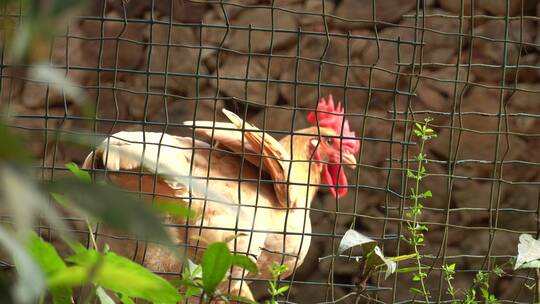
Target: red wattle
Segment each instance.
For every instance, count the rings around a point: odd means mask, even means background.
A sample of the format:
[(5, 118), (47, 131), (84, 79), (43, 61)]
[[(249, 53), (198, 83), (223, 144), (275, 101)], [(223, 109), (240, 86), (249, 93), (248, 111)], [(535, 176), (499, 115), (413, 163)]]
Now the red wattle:
[(347, 192), (347, 188), (348, 182), (346, 176), (344, 172), (344, 168), (342, 168), (338, 165), (325, 165), (323, 169), (323, 177), (325, 183), (334, 186), (330, 188), (330, 191), (334, 197), (340, 198), (344, 196)]

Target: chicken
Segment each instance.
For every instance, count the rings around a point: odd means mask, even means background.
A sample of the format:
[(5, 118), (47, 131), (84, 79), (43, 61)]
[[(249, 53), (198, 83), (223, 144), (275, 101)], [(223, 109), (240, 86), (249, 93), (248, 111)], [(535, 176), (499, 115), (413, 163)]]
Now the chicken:
[[(311, 224), (309, 214), (310, 205), (321, 185), (327, 185), (334, 196), (341, 197), (347, 193), (347, 180), (342, 165), (356, 166), (355, 154), (360, 150), (360, 142), (351, 130), (339, 103), (336, 107), (331, 95), (328, 100), (322, 98), (317, 107), (317, 111), (308, 114), (308, 120), (314, 126), (300, 130), (278, 141), (227, 110), (223, 112), (231, 122), (199, 121), (185, 123), (200, 137), (211, 140), (211, 144), (195, 139), (150, 132), (119, 132), (104, 141), (102, 145), (86, 158), (83, 168), (105, 168), (112, 182), (129, 190), (181, 199), (202, 216), (187, 222), (170, 218), (165, 219), (165, 223), (176, 224), (170, 230), (177, 242), (186, 246), (190, 255), (196, 259), (202, 254), (204, 245), (213, 242), (226, 242), (233, 252), (246, 254), (255, 261), (260, 271), (259, 279), (270, 279), (269, 266), (274, 262), (288, 266), (289, 270), (283, 277), (290, 275), (296, 267), (302, 264), (310, 245)], [(163, 272), (178, 272), (181, 265), (175, 262), (171, 253), (157, 246), (149, 246), (143, 264), (152, 270)], [(233, 268), (230, 277), (237, 280), (222, 284), (221, 290), (253, 299), (248, 284), (242, 281), (242, 276), (246, 277), (242, 270)], [(132, 174), (141, 170), (150, 174)]]

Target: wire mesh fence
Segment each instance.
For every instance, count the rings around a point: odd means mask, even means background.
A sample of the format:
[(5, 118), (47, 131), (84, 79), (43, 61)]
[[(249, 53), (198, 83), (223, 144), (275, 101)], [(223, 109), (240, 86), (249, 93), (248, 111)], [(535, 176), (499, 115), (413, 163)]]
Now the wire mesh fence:
[[(39, 167), (43, 180), (65, 175), (64, 164), (71, 161), (82, 164), (89, 151), (57, 142), (47, 131), (58, 130), (83, 136), (110, 135), (122, 130), (162, 132), (194, 138), (196, 133), (182, 122), (189, 120), (227, 121), (221, 111), (226, 108), (278, 140), (310, 125), (306, 117), (329, 94), (342, 103), (346, 118), (361, 144), (355, 167), (349, 175), (348, 195), (337, 200), (323, 183), (302, 221), (311, 219), (312, 231), (299, 234), (312, 240), (305, 260), (283, 282), (292, 286), (280, 300), (297, 303), (406, 302), (421, 301), (408, 290), (417, 285), (409, 273), (397, 273), (385, 280), (381, 273), (369, 278), (365, 291), (359, 292), (358, 266), (353, 259), (334, 256), (343, 233), (351, 227), (379, 241), (386, 256), (405, 255), (413, 249), (401, 238), (407, 234), (407, 213), (411, 210), (409, 169), (415, 167), (418, 147), (412, 128), (428, 116), (439, 137), (426, 145), (428, 175), (422, 182), (422, 188), (431, 190), (433, 197), (425, 201), (420, 222), (428, 227), (421, 251), (423, 264), (428, 267), (427, 287), (434, 302), (450, 301), (442, 265), (456, 263), (455, 286), (466, 293), (479, 270), (490, 274), (490, 288), (500, 302), (535, 302), (534, 271), (513, 271), (509, 259), (516, 255), (519, 234), (526, 233), (538, 236), (540, 159), (536, 150), (540, 146), (539, 59), (537, 1), (443, 1), (344, 0), (264, 1), (93, 1), (91, 7), (69, 22), (69, 27), (50, 44), (33, 50), (82, 89), (96, 109), (94, 117), (84, 116), (82, 107), (67, 94), (26, 75), (29, 65), (12, 63), (3, 50), (0, 71), (2, 109), (12, 117), (10, 125), (32, 135), (31, 153), (41, 161)], [(97, 239), (117, 245), (128, 257), (144, 261), (150, 247), (98, 228)], [(133, 191), (152, 196), (157, 194), (155, 174), (140, 171), (135, 174), (140, 181)], [(255, 299), (266, 299), (266, 280), (250, 278)], [(21, 8), (3, 10), (3, 17), (16, 23), (26, 22)], [(154, 179), (154, 187), (144, 188), (144, 175)], [(266, 183), (260, 172), (258, 178), (244, 182)], [(209, 153), (220, 153), (218, 145), (212, 145)], [(235, 225), (221, 229), (243, 232)], [(207, 175), (211, 188), (216, 179)], [(181, 271), (158, 273), (173, 276)], [(77, 218), (65, 218), (78, 226)], [(405, 260), (398, 268), (411, 266)]]

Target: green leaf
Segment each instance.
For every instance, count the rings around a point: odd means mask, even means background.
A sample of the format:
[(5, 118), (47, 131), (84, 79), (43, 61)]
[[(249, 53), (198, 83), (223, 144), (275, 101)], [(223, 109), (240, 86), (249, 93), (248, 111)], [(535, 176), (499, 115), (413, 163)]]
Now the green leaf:
[(248, 257), (244, 255), (233, 255), (231, 261), (232, 265), (238, 266), (248, 271), (253, 274), (257, 274), (260, 272), (259, 271), (256, 264)]
[(186, 289), (185, 294), (186, 299), (190, 299), (191, 297), (196, 296), (202, 294), (203, 291), (202, 288), (200, 288), (196, 286), (189, 285)]
[[(30, 234), (28, 248), (29, 252), (40, 266), (44, 272), (44, 274), (48, 277), (61, 270), (65, 269), (67, 266), (61, 258), (52, 244), (46, 242), (35, 233)], [(68, 304), (72, 303), (72, 292), (71, 288), (65, 287), (59, 287), (57, 288), (51, 288), (50, 292), (53, 298), (53, 303), (58, 304)]]
[(277, 293), (278, 295), (282, 295), (284, 292), (288, 290), (290, 286), (288, 285), (287, 285), (280, 287), (277, 291)]
[[(416, 272), (418, 271), (418, 267), (416, 266), (412, 267), (407, 267), (399, 268), (394, 272), (399, 273), (405, 273)], [(426, 270), (430, 268), (426, 266), (422, 266), (421, 268), (422, 270)]]
[(12, 36), (13, 39), (9, 42), (10, 44), (10, 48), (9, 53), (12, 57), (15, 62), (19, 61), (25, 57), (28, 52), (30, 43), (33, 35), (33, 28), (35, 28), (32, 18), (28, 18), (28, 22), (23, 22), (16, 30), (16, 31)]
[(363, 253), (364, 257), (367, 257), (367, 266), (373, 268), (377, 267), (381, 265), (386, 265), (387, 271), (385, 275), (385, 279), (389, 277), (393, 272), (394, 274), (397, 264), (390, 260), (385, 258), (381, 250), (377, 245), (376, 241), (373, 240), (356, 231), (357, 230), (349, 229), (345, 234), (340, 242), (337, 253), (339, 255), (345, 251), (356, 246), (362, 246)]
[(519, 238), (518, 253), (516, 261), (513, 269), (519, 269), (523, 264), (540, 259), (540, 240), (535, 240), (531, 235), (525, 234), (521, 234)]
[(413, 254), (402, 255), (394, 257), (388, 257), (387, 259), (391, 261), (396, 262), (411, 259), (416, 257), (416, 255), (415, 253), (411, 253)]
[(4, 163), (0, 165), (0, 185), (2, 185), (2, 202), (5, 207), (6, 211), (9, 211), (10, 220), (13, 224), (14, 230), (13, 232), (19, 240), (24, 240), (32, 230), (33, 221), (38, 217), (47, 221), (57, 231), (59, 236), (65, 240), (72, 235), (66, 225), (58, 211), (50, 206), (48, 195), (39, 189), (35, 177), (31, 175), (28, 171)]
[(230, 294), (226, 296), (227, 300), (232, 303), (243, 303), (252, 304), (256, 304), (258, 303), (254, 301), (245, 297), (232, 294)]
[(75, 255), (76, 254), (81, 254), (88, 251), (88, 248), (80, 243), (78, 242), (67, 242), (68, 245)]
[(76, 164), (72, 162), (65, 164), (65, 167), (77, 177), (83, 181), (90, 182), (91, 182), (91, 177), (89, 173), (85, 171), (80, 169), (77, 164)]
[(71, 266), (59, 271), (52, 275), (47, 279), (47, 284), (50, 289), (56, 288), (71, 287), (81, 286), (88, 283), (90, 271), (87, 267), (77, 266)]
[(451, 273), (451, 274), (455, 272), (455, 268), (456, 264), (454, 263), (452, 264), (443, 265), (442, 267), (445, 272)]
[(423, 225), (417, 224), (416, 229), (418, 231), (427, 231), (429, 230), (427, 226), (425, 225)]
[(75, 286), (82, 285), (90, 278), (91, 282), (102, 287), (129, 297), (144, 299), (150, 301), (162, 303), (174, 303), (180, 300), (180, 294), (169, 282), (140, 265), (124, 257), (118, 255), (112, 252), (102, 254), (94, 250), (88, 250), (85, 252), (79, 253), (65, 259), (78, 265), (66, 268), (67, 269), (56, 274), (49, 282), (49, 286), (60, 286), (64, 285)]
[(101, 286), (98, 286), (96, 289), (96, 294), (101, 304), (115, 304), (114, 300), (111, 298)]
[(481, 293), (483, 298), (487, 300), (489, 299), (489, 292), (488, 290), (484, 288), (480, 288)]
[(28, 152), (28, 149), (25, 149), (20, 136), (15, 136), (4, 123), (0, 122), (0, 142), (2, 143), (0, 146), (0, 159), (5, 160), (11, 161), (15, 161), (19, 163), (27, 163), (31, 158)]
[(68, 207), (69, 205), (69, 203), (64, 195), (57, 193), (51, 192), (50, 194), (54, 201), (58, 203), (59, 204), (64, 207)]
[(232, 256), (226, 244), (224, 243), (214, 243), (209, 245), (203, 255), (201, 264), (202, 268), (202, 278), (204, 289), (207, 294), (212, 294), (224, 278), (227, 271), (231, 265), (232, 261)]
[(31, 233), (29, 238), (28, 247), (29, 253), (33, 256), (36, 261), (41, 267), (46, 275), (49, 275), (53, 273), (62, 269), (66, 268), (66, 265), (57, 252), (53, 245), (45, 241), (34, 232)]
[(135, 302), (129, 297), (122, 294), (117, 294), (119, 299), (120, 299), (121, 303), (126, 304), (135, 304)]
[(2, 250), (7, 253), (14, 259), (18, 276), (18, 280), (15, 286), (13, 296), (21, 302), (31, 302), (39, 297), (44, 292), (45, 286), (45, 278), (43, 272), (36, 262), (32, 259), (25, 249), (17, 240), (12, 237), (12, 233), (6, 231), (3, 226), (0, 226), (0, 243), (2, 246)]
[(61, 15), (64, 15), (83, 5), (88, 1), (84, 0), (55, 0), (52, 4), (52, 8), (50, 12), (52, 16), (57, 17), (61, 17)]
[(167, 245), (173, 249), (175, 248), (159, 219), (156, 216), (148, 205), (132, 196), (110, 185), (89, 183), (74, 179), (59, 179), (52, 182), (47, 185), (48, 190), (57, 193), (62, 193), (75, 205), (101, 221), (114, 228), (122, 229), (135, 235), (140, 238), (158, 243)]

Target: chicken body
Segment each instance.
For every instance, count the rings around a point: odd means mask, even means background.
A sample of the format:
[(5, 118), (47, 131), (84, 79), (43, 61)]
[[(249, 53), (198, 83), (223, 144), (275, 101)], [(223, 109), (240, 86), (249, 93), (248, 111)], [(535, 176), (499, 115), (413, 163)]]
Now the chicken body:
[[(279, 142), (249, 125), (251, 131), (239, 130), (245, 124), (235, 116), (230, 118), (234, 123), (195, 122), (192, 126), (207, 126), (211, 123), (213, 128), (194, 129), (199, 136), (213, 139), (212, 145), (196, 139), (149, 132), (120, 132), (108, 138), (96, 152), (88, 156), (83, 167), (88, 168), (105, 168), (112, 182), (129, 190), (180, 199), (201, 216), (186, 223), (185, 220), (166, 218), (164, 222), (175, 225), (169, 229), (177, 243), (185, 245), (190, 256), (197, 260), (203, 254), (205, 245), (215, 242), (226, 242), (233, 252), (247, 255), (255, 261), (260, 271), (259, 279), (271, 279), (269, 269), (272, 263), (287, 265), (289, 270), (283, 277), (290, 275), (303, 261), (310, 246), (311, 224), (309, 213), (310, 204), (318, 190), (323, 170), (331, 159), (331, 155), (323, 152), (330, 149), (330, 140), (325, 140), (323, 136), (337, 136), (336, 131), (329, 128), (313, 127), (297, 131), (299, 135), (287, 136)], [(149, 245), (142, 264), (157, 272), (180, 272), (181, 264), (177, 262), (172, 253), (159, 246)], [(253, 299), (247, 283), (242, 280), (246, 276), (242, 269), (233, 267), (230, 286), (227, 282), (221, 285), (220, 290)], [(141, 171), (152, 173), (142, 176), (132, 173)]]

